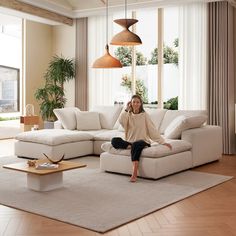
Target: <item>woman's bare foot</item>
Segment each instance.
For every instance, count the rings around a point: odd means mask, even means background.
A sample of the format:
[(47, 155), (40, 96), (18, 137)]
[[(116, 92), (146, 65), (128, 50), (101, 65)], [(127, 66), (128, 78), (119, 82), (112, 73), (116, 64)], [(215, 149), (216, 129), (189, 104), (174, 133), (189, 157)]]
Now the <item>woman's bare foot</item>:
[(130, 182), (136, 182), (137, 180), (137, 176), (132, 175), (130, 179)]

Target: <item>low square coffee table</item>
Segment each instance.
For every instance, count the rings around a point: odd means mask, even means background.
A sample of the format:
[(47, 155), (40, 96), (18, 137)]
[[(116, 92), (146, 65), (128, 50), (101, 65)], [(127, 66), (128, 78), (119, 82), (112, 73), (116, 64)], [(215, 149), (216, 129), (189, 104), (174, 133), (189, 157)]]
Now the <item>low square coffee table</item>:
[[(27, 173), (27, 187), (30, 189), (37, 191), (48, 191), (59, 188), (63, 186), (63, 172), (69, 170), (86, 167), (86, 165), (70, 161), (62, 161), (58, 163), (58, 168), (54, 169), (37, 169), (33, 167), (28, 166), (27, 162), (17, 163), (5, 165), (4, 164), (3, 167), (11, 170), (19, 171)], [(49, 161), (45, 159), (40, 159), (39, 161), (38, 159), (36, 164), (41, 164)]]

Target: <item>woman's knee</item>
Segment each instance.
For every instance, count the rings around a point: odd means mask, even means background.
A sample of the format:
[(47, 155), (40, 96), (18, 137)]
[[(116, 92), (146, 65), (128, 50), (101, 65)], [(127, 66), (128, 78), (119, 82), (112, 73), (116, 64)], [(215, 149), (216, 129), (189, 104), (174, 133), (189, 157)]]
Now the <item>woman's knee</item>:
[(118, 137), (115, 137), (111, 139), (111, 143), (114, 148), (115, 148), (119, 147), (122, 142), (123, 142), (122, 138)]

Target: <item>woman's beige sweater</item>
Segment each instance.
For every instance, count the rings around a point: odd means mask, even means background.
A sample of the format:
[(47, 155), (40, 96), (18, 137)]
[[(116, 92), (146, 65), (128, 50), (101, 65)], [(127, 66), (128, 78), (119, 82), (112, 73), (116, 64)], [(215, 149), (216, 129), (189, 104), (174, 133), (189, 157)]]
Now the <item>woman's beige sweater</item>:
[(165, 143), (165, 141), (161, 136), (152, 121), (149, 115), (145, 112), (139, 113), (140, 114), (135, 114), (131, 112), (127, 112), (125, 111), (123, 112), (122, 112), (119, 118), (119, 121), (125, 131), (125, 140), (129, 142), (135, 142), (133, 141), (143, 140), (148, 143), (155, 142), (157, 142), (161, 144)]

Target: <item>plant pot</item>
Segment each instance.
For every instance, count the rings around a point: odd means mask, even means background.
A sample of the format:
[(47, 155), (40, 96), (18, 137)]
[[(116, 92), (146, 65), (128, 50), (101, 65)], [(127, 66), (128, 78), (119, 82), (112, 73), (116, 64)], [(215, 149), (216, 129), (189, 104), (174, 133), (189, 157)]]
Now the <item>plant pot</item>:
[(54, 122), (48, 121), (44, 121), (44, 129), (53, 129), (54, 127)]

